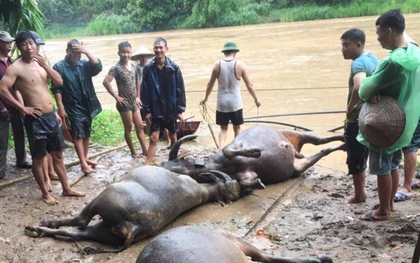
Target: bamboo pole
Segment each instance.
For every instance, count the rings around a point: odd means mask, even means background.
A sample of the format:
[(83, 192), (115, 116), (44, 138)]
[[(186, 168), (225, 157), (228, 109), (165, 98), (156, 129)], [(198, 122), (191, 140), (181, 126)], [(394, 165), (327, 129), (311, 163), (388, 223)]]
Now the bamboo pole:
[[(29, 175), (10, 180), (0, 183), (0, 188), (7, 186), (33, 178), (33, 174)], [(94, 158), (107, 153), (117, 150), (121, 149), (127, 146), (126, 144), (118, 146), (93, 154), (87, 158)], [(72, 162), (65, 164), (66, 169), (67, 168), (71, 167), (80, 163), (80, 159)], [(70, 184), (72, 186), (78, 182), (84, 177), (85, 177), (85, 174), (83, 174)]]

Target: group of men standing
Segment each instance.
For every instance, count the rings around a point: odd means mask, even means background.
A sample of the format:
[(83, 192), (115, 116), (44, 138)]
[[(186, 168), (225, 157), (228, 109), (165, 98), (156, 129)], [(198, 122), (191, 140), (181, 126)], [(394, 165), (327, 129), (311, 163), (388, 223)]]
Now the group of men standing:
[[(377, 175), (377, 184), (379, 204), (374, 206), (370, 212), (362, 216), (360, 220), (371, 221), (386, 221), (391, 220), (394, 209), (394, 201), (404, 201), (412, 197), (411, 188), (420, 188), (416, 183), (412, 184), (417, 165), (417, 151), (420, 145), (420, 127), (419, 123), (420, 111), (419, 101), (420, 97), (420, 50), (413, 40), (405, 32), (405, 20), (399, 9), (394, 9), (382, 14), (375, 22), (377, 39), (382, 47), (390, 51), (387, 57), (379, 62), (374, 55), (365, 51), (365, 35), (361, 29), (352, 29), (345, 32), (341, 38), (343, 58), (353, 60), (350, 73), (346, 123), (345, 128), (345, 137), (347, 149), (347, 163), (349, 171), (353, 178), (355, 193), (347, 198), (348, 203), (360, 203), (366, 201), (365, 184), (367, 161), (369, 155), (369, 173)], [(371, 142), (363, 132), (359, 132), (358, 117), (363, 102), (377, 103), (384, 96), (388, 96), (396, 100), (404, 110), (405, 120), (402, 134), (390, 145), (382, 147)], [(404, 182), (400, 191), (397, 191), (399, 186), (399, 174), (398, 170), (402, 157), (404, 152)], [(388, 112), (380, 112), (381, 116)]]
[[(86, 194), (71, 190), (67, 179), (67, 175), (63, 160), (64, 141), (60, 126), (69, 125), (69, 132), (79, 158), (82, 171), (86, 173), (92, 173), (97, 163), (88, 159), (89, 140), (91, 132), (92, 119), (101, 112), (101, 106), (96, 96), (92, 78), (102, 70), (102, 63), (84, 45), (75, 39), (67, 42), (66, 57), (51, 68), (39, 53), (39, 37), (35, 32), (20, 31), (14, 39), (6, 32), (2, 32), (1, 51), (5, 58), (0, 84), (0, 100), (11, 108), (15, 109), (21, 122), (23, 116), (33, 163), (32, 172), (41, 190), (43, 200), (48, 204), (56, 204), (57, 200), (50, 195), (51, 187), (45, 163), (46, 156), (51, 153), (54, 173), (58, 175), (65, 196), (82, 196)], [(183, 113), (186, 107), (186, 100), (184, 82), (179, 66), (165, 55), (168, 50), (167, 41), (163, 38), (157, 38), (153, 45), (154, 58), (147, 63), (143, 63), (140, 71), (141, 77), (141, 103), (150, 132), (150, 144), (148, 149), (142, 144), (143, 154), (147, 156), (145, 165), (151, 165), (160, 135), (165, 130), (169, 131), (169, 139), (172, 146), (177, 140), (178, 122), (183, 123)], [(227, 123), (230, 119), (234, 124), (235, 136), (239, 133), (239, 127), (243, 122), (242, 103), (239, 92), (240, 88), (238, 81), (243, 78), (257, 106), (261, 106), (246, 72), (245, 64), (234, 57), (239, 50), (234, 42), (227, 42), (222, 51), (226, 57), (215, 65), (207, 90), (205, 99), (200, 103), (205, 103), (216, 79), (219, 79), (219, 90), (218, 105), (225, 105), (218, 108), (217, 119), (222, 128), (219, 142), (223, 145), (226, 135)], [(104, 80), (105, 87), (117, 99), (117, 107), (124, 121), (128, 98), (121, 98), (122, 94), (115, 95), (109, 83), (117, 75), (114, 68)], [(131, 46), (127, 43), (120, 43), (119, 52), (121, 63), (131, 56)], [(22, 55), (12, 63), (8, 54), (11, 50), (13, 40)], [(50, 82), (57, 106), (56, 110), (48, 88)], [(0, 149), (7, 152), (7, 140), (8, 134), (2, 133), (6, 145)], [(23, 160), (18, 166), (30, 166)], [(80, 59), (83, 53), (88, 60)], [(236, 85), (231, 85), (231, 80), (235, 80)], [(231, 63), (227, 68), (223, 63)], [(132, 122), (127, 122), (131, 125), (126, 129), (131, 129)], [(228, 106), (232, 104), (237, 105), (233, 108)], [(117, 86), (123, 82), (117, 80)], [(132, 150), (133, 157), (137, 154)], [(3, 164), (5, 168), (5, 156)]]

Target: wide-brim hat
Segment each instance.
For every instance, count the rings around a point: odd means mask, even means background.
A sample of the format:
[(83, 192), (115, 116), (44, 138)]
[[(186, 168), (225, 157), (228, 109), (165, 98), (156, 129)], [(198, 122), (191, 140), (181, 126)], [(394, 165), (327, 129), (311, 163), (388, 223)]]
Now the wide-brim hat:
[(7, 43), (13, 42), (16, 39), (12, 37), (11, 36), (7, 31), (6, 31), (0, 31), (0, 40)]
[(235, 51), (239, 52), (239, 49), (236, 43), (232, 41), (229, 41), (225, 43), (221, 51), (222, 52), (231, 51)]
[(150, 56), (150, 57), (155, 55), (153, 53), (145, 47), (142, 45), (140, 45), (132, 55), (131, 58), (131, 60), (139, 60), (141, 55)]
[(392, 146), (401, 136), (405, 128), (406, 118), (404, 110), (400, 104), (394, 99), (388, 96), (382, 96), (378, 102), (374, 103), (366, 102), (361, 109), (358, 120), (360, 131), (365, 139), (374, 146), (383, 148)]

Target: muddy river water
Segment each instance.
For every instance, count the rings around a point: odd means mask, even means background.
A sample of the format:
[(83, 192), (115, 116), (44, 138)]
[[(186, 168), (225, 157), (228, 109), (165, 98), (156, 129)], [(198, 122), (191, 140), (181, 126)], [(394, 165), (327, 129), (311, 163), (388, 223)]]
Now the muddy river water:
[[(377, 17), (357, 18), (324, 20), (303, 22), (265, 24), (246, 26), (190, 30), (181, 30), (147, 33), (79, 38), (93, 54), (101, 59), (104, 67), (103, 71), (94, 78), (95, 87), (99, 98), (104, 108), (115, 109), (115, 102), (102, 85), (103, 80), (110, 67), (118, 61), (117, 44), (123, 41), (129, 41), (135, 50), (141, 44), (152, 50), (154, 38), (161, 36), (167, 39), (169, 48), (168, 56), (178, 63), (182, 70), (186, 86), (187, 108), (184, 117), (194, 116), (194, 120), (202, 120), (203, 116), (200, 112), (199, 102), (203, 96), (213, 63), (224, 56), (220, 51), (224, 43), (229, 40), (236, 41), (241, 51), (236, 56), (247, 64), (250, 76), (262, 105), (258, 110), (242, 82), (242, 93), (245, 117), (255, 117), (259, 116), (259, 120), (283, 122), (308, 128), (320, 135), (329, 135), (328, 130), (343, 126), (344, 113), (332, 113), (345, 110), (347, 91), (347, 83), (351, 61), (344, 60), (341, 54), (340, 36), (347, 30), (354, 27), (361, 28), (367, 34), (366, 50), (371, 51), (380, 59), (387, 55), (387, 51), (382, 49), (376, 39), (374, 23)], [(64, 58), (67, 39), (48, 39), (43, 49), (52, 64)], [(407, 32), (415, 39), (420, 40), (420, 14), (406, 14)], [(340, 170), (345, 170), (344, 155), (334, 153), (334, 158), (321, 160), (321, 164)], [(215, 118), (216, 85), (208, 101), (208, 111), (213, 122)], [(273, 125), (279, 128), (290, 128), (282, 125)], [(264, 117), (268, 115), (282, 115), (279, 117)], [(247, 124), (244, 128), (251, 126), (256, 124)], [(230, 136), (234, 133), (230, 129)]]

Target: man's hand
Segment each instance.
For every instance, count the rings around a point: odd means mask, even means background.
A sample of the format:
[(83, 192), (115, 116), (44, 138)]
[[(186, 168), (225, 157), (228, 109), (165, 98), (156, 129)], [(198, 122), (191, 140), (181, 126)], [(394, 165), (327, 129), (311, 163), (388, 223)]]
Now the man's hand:
[(185, 121), (183, 117), (183, 114), (181, 113), (179, 113), (177, 117), (179, 120), (181, 125), (182, 125), (186, 122)]
[(142, 107), (142, 103), (140, 99), (141, 98), (136, 98), (136, 104), (141, 108)]
[(62, 124), (63, 119), (59, 116), (57, 112), (56, 113), (56, 117), (58, 121), (60, 127)]
[(58, 111), (57, 112), (58, 116), (63, 120), (65, 119), (66, 113), (64, 109), (59, 107)]
[(21, 110), (21, 112), (22, 114), (31, 116), (35, 118), (37, 118), (41, 116), (42, 115), (41, 108), (42, 107), (23, 107)]
[(88, 52), (88, 51), (83, 44), (72, 44), (72, 47), (73, 51), (82, 53), (83, 54), (87, 54)]
[(149, 113), (145, 116), (146, 120), (146, 124), (150, 127), (152, 122), (152, 115), (153, 114)]
[(35, 59), (33, 60), (39, 64), (39, 66), (40, 66), (44, 68), (47, 66), (48, 66), (48, 65), (45, 60), (43, 56), (39, 54), (36, 54), (33, 59)]
[(254, 101), (257, 107), (260, 107), (261, 104), (259, 100), (257, 99), (254, 100)]
[(9, 110), (8, 112), (7, 108), (5, 108), (1, 110), (0, 114), (2, 119), (4, 119), (8, 118), (9, 114)]
[(116, 101), (122, 106), (127, 105), (128, 103), (127, 99), (117, 95), (116, 97)]
[(200, 101), (200, 105), (205, 105), (206, 103), (206, 98), (204, 98)]
[(378, 92), (377, 94), (376, 94), (369, 98), (369, 102), (374, 104), (378, 102), (380, 100), (381, 96)]

